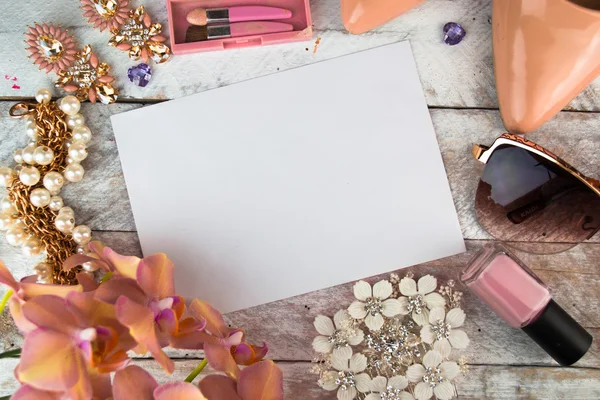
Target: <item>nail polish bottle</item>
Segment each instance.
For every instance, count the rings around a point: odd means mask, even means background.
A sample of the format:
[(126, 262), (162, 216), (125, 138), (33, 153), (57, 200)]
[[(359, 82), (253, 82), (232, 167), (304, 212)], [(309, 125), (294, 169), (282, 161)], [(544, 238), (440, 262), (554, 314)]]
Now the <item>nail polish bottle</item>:
[(515, 256), (502, 246), (496, 244), (487, 246), (476, 255), (462, 272), (460, 279), (497, 314), (508, 324), (515, 328), (520, 328), (526, 333), (556, 361), (562, 365), (571, 365), (578, 361), (590, 348), (592, 341), (592, 336), (558, 305), (553, 301), (547, 286)]

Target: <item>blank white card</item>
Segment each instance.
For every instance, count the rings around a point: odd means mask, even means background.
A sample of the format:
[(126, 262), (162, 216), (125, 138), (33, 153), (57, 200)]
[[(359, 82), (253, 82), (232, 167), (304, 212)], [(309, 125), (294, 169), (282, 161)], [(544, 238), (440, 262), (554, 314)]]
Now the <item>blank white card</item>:
[(223, 312), (238, 310), (448, 256), (466, 251), (439, 149), (408, 41), (322, 62), (113, 116), (112, 122), (144, 256), (163, 251), (175, 262), (176, 291), (189, 299), (197, 297), (210, 302)]

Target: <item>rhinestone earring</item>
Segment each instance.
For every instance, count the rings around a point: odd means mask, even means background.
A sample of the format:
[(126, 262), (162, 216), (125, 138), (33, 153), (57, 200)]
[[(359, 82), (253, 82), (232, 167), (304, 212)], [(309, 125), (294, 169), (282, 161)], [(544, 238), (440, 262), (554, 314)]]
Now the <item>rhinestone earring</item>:
[(94, 54), (90, 45), (86, 45), (78, 52), (74, 37), (66, 30), (52, 24), (40, 24), (36, 23), (32, 26), (28, 26), (28, 32), (25, 34), (27, 49), (34, 64), (47, 73), (54, 71), (58, 76), (55, 86), (63, 89), (67, 92), (76, 96), (80, 101), (89, 100), (93, 103), (98, 101), (104, 104), (110, 104), (115, 102), (118, 96), (118, 90), (111, 85), (115, 78), (109, 74), (110, 70), (109, 65), (99, 61), (98, 57)]

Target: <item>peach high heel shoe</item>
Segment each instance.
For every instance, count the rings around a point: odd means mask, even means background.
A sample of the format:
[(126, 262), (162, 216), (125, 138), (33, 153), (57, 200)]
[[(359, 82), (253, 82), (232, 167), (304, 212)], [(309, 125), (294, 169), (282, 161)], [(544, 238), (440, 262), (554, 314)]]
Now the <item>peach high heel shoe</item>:
[(600, 74), (600, 12), (597, 1), (583, 0), (493, 0), (492, 21), (493, 46), (495, 75), (500, 111), (505, 127), (513, 133), (525, 133), (535, 130), (555, 115)]
[(368, 31), (386, 23), (419, 4), (425, 0), (341, 0), (341, 9), (343, 24), (348, 31), (354, 34), (360, 34)]

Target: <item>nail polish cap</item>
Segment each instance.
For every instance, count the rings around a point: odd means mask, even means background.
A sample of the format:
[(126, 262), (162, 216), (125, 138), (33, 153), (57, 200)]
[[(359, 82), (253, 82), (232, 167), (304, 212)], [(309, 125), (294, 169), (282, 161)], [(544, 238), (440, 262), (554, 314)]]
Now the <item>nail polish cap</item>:
[(536, 319), (522, 329), (526, 333), (556, 361), (561, 365), (566, 366), (574, 364), (587, 352), (591, 345), (592, 341), (592, 336), (556, 303), (551, 299), (547, 306)]

